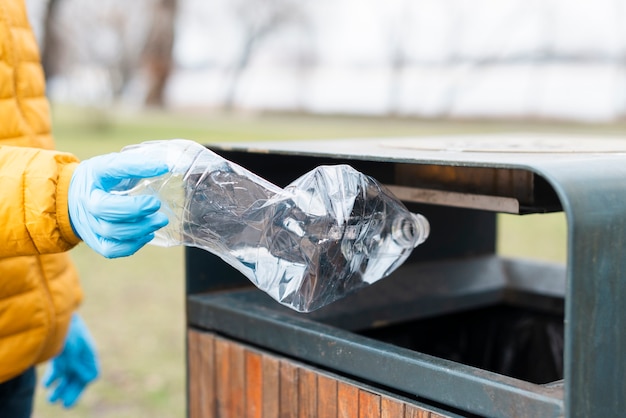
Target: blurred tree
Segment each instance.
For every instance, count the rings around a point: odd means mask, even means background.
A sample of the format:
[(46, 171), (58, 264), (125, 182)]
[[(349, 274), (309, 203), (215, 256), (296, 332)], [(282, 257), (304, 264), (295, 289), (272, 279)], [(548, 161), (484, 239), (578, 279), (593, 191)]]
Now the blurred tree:
[(304, 22), (306, 14), (303, 9), (304, 2), (299, 0), (238, 0), (231, 3), (235, 17), (242, 28), (242, 44), (233, 67), (224, 102), (224, 108), (231, 111), (234, 106), (238, 87), (241, 76), (260, 46), (268, 37), (289, 24)]
[(47, 0), (43, 22), (43, 36), (41, 42), (41, 59), (45, 75), (47, 81), (55, 75), (59, 70), (59, 59), (60, 55), (58, 52), (61, 47), (61, 43), (55, 29), (55, 25), (57, 18), (57, 13), (61, 0)]
[(172, 55), (175, 35), (175, 25), (177, 4), (178, 0), (156, 0), (152, 13), (152, 21), (143, 52), (142, 57), (147, 76), (147, 91), (145, 102), (146, 106), (163, 107), (164, 103), (164, 92), (166, 84), (173, 67), (173, 59)]
[(92, 60), (108, 71), (111, 92), (114, 99), (119, 100), (124, 94), (132, 80), (139, 64), (139, 50), (142, 40), (141, 35), (133, 34), (136, 30), (127, 16), (127, 11), (113, 3), (108, 5), (108, 9), (102, 10), (101, 33), (99, 37), (109, 36), (110, 45), (99, 50), (89, 48), (85, 53)]

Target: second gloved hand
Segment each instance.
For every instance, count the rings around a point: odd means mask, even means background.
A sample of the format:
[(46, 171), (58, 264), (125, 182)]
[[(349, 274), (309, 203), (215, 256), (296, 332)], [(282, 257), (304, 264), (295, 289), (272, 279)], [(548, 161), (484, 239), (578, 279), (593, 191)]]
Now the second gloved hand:
[(99, 366), (94, 342), (84, 322), (78, 314), (73, 314), (64, 347), (61, 353), (50, 362), (43, 379), (44, 386), (50, 389), (48, 399), (52, 403), (59, 403), (68, 408), (74, 406), (86, 387), (99, 376)]
[(111, 192), (118, 184), (132, 180), (158, 176), (166, 173), (169, 169), (165, 163), (149, 159), (140, 159), (135, 155), (129, 155), (121, 153), (113, 153), (92, 158), (81, 162), (75, 170), (69, 187), (68, 203), (70, 219), (75, 232), (89, 247), (107, 258), (123, 257), (133, 254), (154, 238), (154, 232), (168, 223), (167, 217), (158, 211), (160, 207), (160, 201), (152, 196), (122, 196)]

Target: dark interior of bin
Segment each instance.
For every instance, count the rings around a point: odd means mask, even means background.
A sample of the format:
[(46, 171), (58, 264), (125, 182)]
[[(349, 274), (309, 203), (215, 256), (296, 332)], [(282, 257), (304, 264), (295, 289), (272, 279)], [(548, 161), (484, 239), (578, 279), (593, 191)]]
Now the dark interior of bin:
[(519, 307), (506, 304), (500, 304), (424, 319), (405, 322), (389, 326), (357, 331), (358, 334), (423, 353), (450, 360), (538, 384), (543, 384), (563, 379), (563, 316), (552, 312), (544, 312), (524, 307)]

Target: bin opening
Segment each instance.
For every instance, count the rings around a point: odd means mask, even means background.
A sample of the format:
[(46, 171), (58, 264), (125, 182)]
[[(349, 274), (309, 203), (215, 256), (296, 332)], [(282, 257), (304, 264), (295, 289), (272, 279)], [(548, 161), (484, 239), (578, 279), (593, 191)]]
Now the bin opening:
[(563, 356), (564, 334), (563, 315), (504, 304), (490, 306), (424, 319), (414, 320), (387, 326), (356, 331), (358, 334), (398, 346), (537, 384), (544, 384), (563, 379)]

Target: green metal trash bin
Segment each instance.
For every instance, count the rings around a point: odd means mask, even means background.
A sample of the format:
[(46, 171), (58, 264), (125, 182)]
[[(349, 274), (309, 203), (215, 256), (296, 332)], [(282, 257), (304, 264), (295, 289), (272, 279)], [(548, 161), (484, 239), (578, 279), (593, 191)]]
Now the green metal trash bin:
[[(211, 149), (282, 187), (318, 165), (346, 163), (386, 184), (413, 211), (425, 214), (431, 224), (431, 236), (394, 275), (313, 313), (299, 314), (279, 305), (216, 257), (199, 249), (186, 249), (189, 404), (189, 416), (302, 416), (382, 416), (619, 417), (626, 415), (626, 367), (621, 359), (626, 347), (626, 257), (621, 256), (626, 242), (626, 140), (559, 136), (490, 135), (430, 138), (374, 139), (208, 145)], [(526, 214), (565, 211), (568, 232), (566, 265), (503, 258), (496, 254), (496, 214), (501, 213)], [(343, 387), (359, 389), (359, 397), (351, 398)], [(291, 384), (299, 389), (289, 398)], [(282, 375), (282, 369), (301, 372)]]

